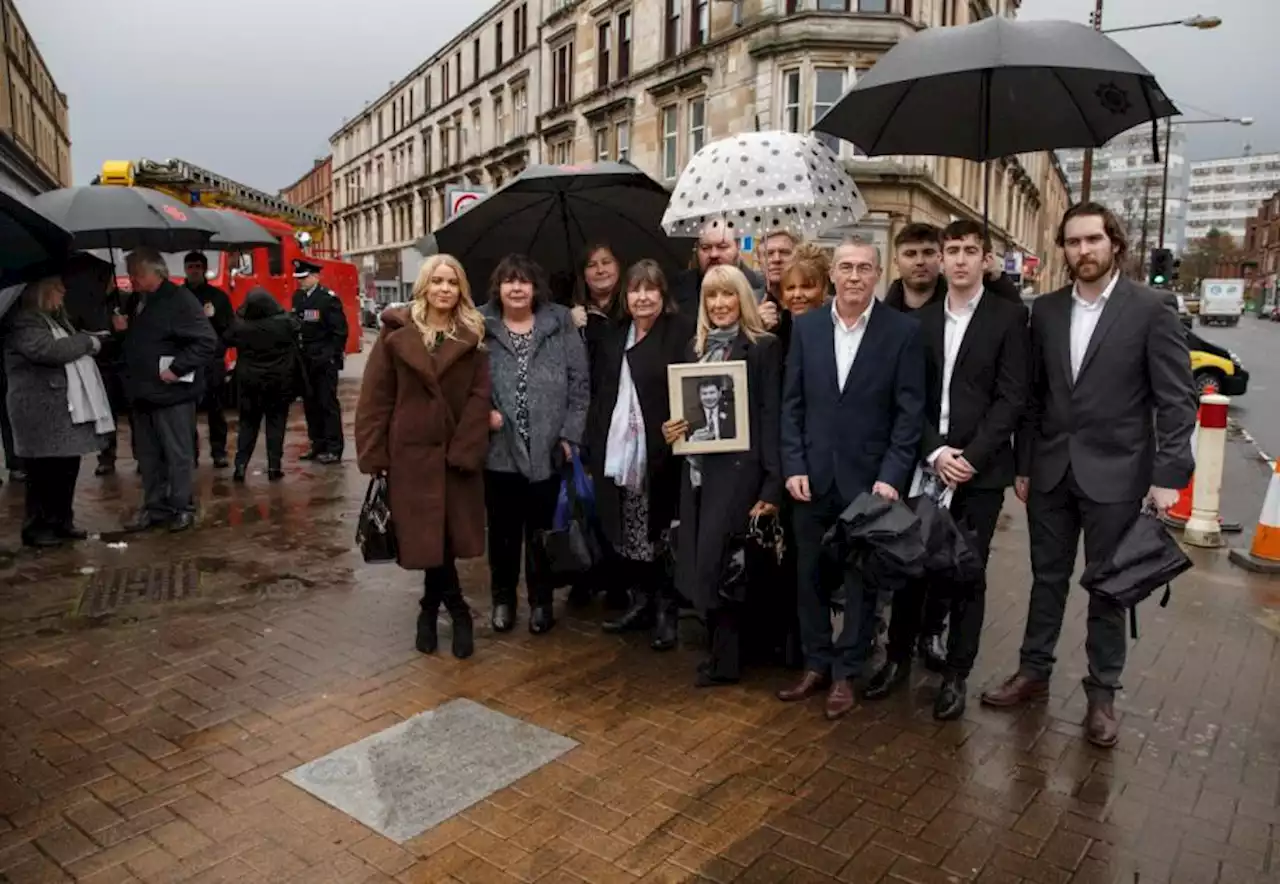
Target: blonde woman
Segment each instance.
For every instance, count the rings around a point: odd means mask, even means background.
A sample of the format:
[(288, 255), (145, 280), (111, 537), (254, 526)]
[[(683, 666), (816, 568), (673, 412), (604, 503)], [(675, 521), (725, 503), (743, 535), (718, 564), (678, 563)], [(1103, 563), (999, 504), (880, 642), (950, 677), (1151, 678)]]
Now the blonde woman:
[[(750, 284), (742, 272), (733, 266), (713, 266), (703, 278), (696, 333), (685, 360), (706, 363), (746, 360), (749, 386), (744, 400), (742, 391), (720, 390), (718, 399), (727, 415), (739, 407), (749, 410), (751, 449), (745, 452), (690, 456), (685, 458), (680, 488), (676, 573), (676, 586), (705, 617), (710, 635), (710, 657), (699, 667), (695, 684), (704, 687), (738, 682), (741, 664), (741, 607), (721, 599), (717, 589), (729, 537), (746, 529), (752, 516), (775, 516), (784, 494), (779, 455), (781, 366), (779, 340), (765, 331)], [(669, 444), (698, 433), (690, 434), (690, 420), (678, 417), (663, 424), (663, 436)], [(725, 401), (736, 392), (736, 401)]]
[(424, 262), (414, 286), (411, 306), (385, 311), (380, 336), (367, 359), (354, 428), (360, 471), (387, 476), (401, 568), (424, 571), (424, 587), (415, 645), (422, 654), (437, 650), (437, 614), (442, 602), (452, 618), (452, 652), (459, 659), (473, 654), (472, 616), (461, 590), (455, 559), (483, 556), (485, 549), (484, 468), (489, 442), (490, 384), (489, 360), (484, 348), (484, 320), (474, 304), (463, 267), (450, 255), (434, 255)]

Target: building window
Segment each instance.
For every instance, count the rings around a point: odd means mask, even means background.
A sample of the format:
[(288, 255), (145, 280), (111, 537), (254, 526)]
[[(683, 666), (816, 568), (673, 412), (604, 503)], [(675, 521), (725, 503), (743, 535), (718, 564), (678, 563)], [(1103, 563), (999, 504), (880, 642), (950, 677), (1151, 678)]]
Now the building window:
[(525, 136), (528, 131), (528, 111), (527, 88), (523, 85), (512, 91), (513, 121), (513, 131), (515, 136)]
[(630, 70), (632, 34), (631, 11), (624, 11), (618, 15), (618, 39), (617, 78), (622, 79), (629, 76)]
[(432, 77), (428, 73), (424, 80), (424, 98), (426, 110), (430, 110), (432, 106)]
[(675, 105), (662, 109), (662, 169), (664, 179), (671, 180), (676, 178), (679, 172), (678, 163), (678, 133), (677, 122), (678, 114)]
[(473, 82), (479, 81), (481, 69), (481, 41), (477, 37), (473, 42)]
[(787, 131), (797, 133), (801, 131), (800, 95), (800, 70), (790, 70), (783, 73), (783, 85), (782, 128)]
[(423, 138), (423, 160), (424, 168), (423, 172), (424, 176), (429, 176), (432, 172), (432, 137), (430, 132), (426, 132)]
[(791, 14), (797, 12), (799, 5), (799, 0), (786, 0), (785, 7), (785, 14)]
[(700, 46), (705, 44), (709, 36), (709, 16), (710, 0), (694, 0), (692, 22), (691, 46)]
[(500, 145), (505, 144), (508, 139), (504, 99), (500, 96), (495, 96), (494, 101), (493, 108), (495, 144)]
[(596, 129), (594, 133), (595, 155), (596, 162), (604, 162), (610, 159), (609, 152), (609, 131), (607, 126)]
[(850, 0), (817, 0), (816, 9), (826, 11), (849, 11), (849, 6)]
[(671, 58), (678, 54), (680, 50), (681, 17), (683, 0), (666, 0), (666, 22), (664, 38), (664, 58)]
[(513, 25), (514, 54), (520, 54), (528, 48), (528, 13), (527, 4), (523, 4), (515, 9)]
[(494, 58), (495, 68), (499, 67), (503, 64), (504, 56), (503, 22), (499, 21), (495, 24), (494, 39)]
[(451, 127), (444, 126), (439, 130), (440, 142), (440, 148), (441, 168), (448, 168), (451, 164), (451, 153), (450, 149)]
[(459, 49), (455, 54), (455, 85), (454, 90), (459, 96), (462, 92), (462, 53)]
[[(838, 101), (843, 94), (846, 71), (841, 69), (824, 69), (820, 68), (815, 70), (813, 114), (811, 124), (816, 124), (825, 112)], [(817, 137), (835, 152), (839, 152), (839, 139), (834, 136), (823, 133), (816, 133)]]
[(611, 44), (612, 32), (611, 23), (607, 21), (600, 24), (597, 31), (597, 88), (602, 88), (610, 83), (611, 57)]
[(441, 89), (441, 102), (444, 103), (449, 100), (450, 66), (447, 61), (442, 64)]
[(621, 121), (617, 123), (615, 131), (615, 145), (616, 157), (618, 161), (630, 161), (630, 125), (628, 121)]
[(690, 101), (688, 108), (689, 128), (689, 143), (688, 148), (690, 157), (697, 153), (706, 143), (706, 98), (699, 98)]
[(473, 131), (473, 143), (474, 149), (477, 153), (483, 151), (482, 122), (481, 112), (478, 107), (472, 110), (471, 123), (471, 128)]
[(573, 77), (574, 44), (570, 40), (552, 51), (553, 61), (552, 107), (559, 108), (568, 105), (573, 99), (572, 81)]
[(570, 150), (571, 141), (568, 137), (554, 142), (550, 146), (551, 162), (555, 165), (565, 165), (569, 164), (571, 156)]

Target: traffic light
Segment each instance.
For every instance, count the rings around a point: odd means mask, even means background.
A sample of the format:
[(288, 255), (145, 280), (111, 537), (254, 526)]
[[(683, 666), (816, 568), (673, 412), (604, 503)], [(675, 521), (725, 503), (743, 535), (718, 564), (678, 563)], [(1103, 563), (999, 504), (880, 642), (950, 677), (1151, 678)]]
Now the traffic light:
[(1150, 258), (1149, 284), (1154, 287), (1165, 287), (1170, 283), (1174, 272), (1174, 257), (1171, 250), (1163, 248), (1156, 248), (1151, 251)]
[(1178, 258), (1173, 261), (1170, 280), (1170, 285), (1173, 286), (1177, 284), (1180, 276), (1180, 269), (1182, 262), (1181, 258)]

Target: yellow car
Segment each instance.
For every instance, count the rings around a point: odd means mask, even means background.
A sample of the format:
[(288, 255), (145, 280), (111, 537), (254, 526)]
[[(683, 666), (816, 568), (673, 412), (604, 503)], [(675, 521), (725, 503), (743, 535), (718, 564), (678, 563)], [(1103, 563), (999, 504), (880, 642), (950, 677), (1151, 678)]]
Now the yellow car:
[(1220, 394), (1228, 396), (1243, 396), (1247, 390), (1249, 375), (1240, 362), (1238, 355), (1205, 340), (1188, 330), (1187, 335), (1193, 374), (1197, 388), (1202, 392), (1210, 385), (1215, 386)]

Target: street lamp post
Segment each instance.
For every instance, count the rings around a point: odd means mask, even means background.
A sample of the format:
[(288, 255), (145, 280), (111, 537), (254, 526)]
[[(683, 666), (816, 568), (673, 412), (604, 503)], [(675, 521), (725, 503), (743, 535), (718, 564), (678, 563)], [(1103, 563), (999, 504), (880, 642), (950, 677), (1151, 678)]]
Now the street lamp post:
[[(1169, 174), (1169, 156), (1171, 143), (1172, 117), (1166, 119), (1162, 182), (1162, 195), (1160, 209), (1159, 249), (1165, 247), (1165, 226), (1168, 196)], [(1192, 120), (1182, 121), (1180, 125), (1229, 123), (1247, 127), (1252, 125), (1254, 121), (1252, 117), (1222, 117), (1200, 120)]]
[[(1201, 30), (1215, 29), (1223, 23), (1219, 16), (1203, 16), (1198, 14), (1188, 18), (1145, 24), (1106, 29), (1102, 29), (1103, 0), (1095, 0), (1095, 9), (1091, 16), (1091, 24), (1095, 30), (1109, 34), (1174, 26), (1183, 26)], [(1085, 149), (1082, 166), (1081, 201), (1088, 201), (1091, 195), (1093, 164), (1093, 148)], [(1167, 140), (1166, 142), (1166, 184), (1167, 182)], [(1160, 233), (1163, 240), (1163, 222)], [(1162, 222), (1164, 208), (1162, 200)]]

